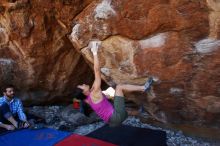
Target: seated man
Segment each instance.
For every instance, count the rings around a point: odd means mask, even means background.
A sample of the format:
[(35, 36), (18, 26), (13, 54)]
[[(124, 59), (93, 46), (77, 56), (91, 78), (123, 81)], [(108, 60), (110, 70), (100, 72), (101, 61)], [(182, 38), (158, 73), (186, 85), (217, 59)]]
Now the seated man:
[[(5, 86), (5, 87), (3, 90), (4, 97), (0, 97), (0, 127), (9, 130), (13, 130), (16, 128), (25, 128), (29, 127), (29, 123), (28, 122), (25, 114), (24, 113), (22, 103), (19, 99), (14, 96), (14, 87), (11, 85), (7, 85), (9, 86)], [(18, 124), (21, 123), (23, 124)]]

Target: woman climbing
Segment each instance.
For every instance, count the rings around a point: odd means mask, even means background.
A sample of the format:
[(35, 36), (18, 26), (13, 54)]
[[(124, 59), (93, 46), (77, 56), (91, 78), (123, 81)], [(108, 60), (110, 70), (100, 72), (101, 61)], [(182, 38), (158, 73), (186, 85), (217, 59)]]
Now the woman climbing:
[(78, 85), (74, 94), (74, 97), (78, 99), (82, 100), (89, 104), (94, 111), (95, 111), (98, 116), (111, 126), (117, 126), (121, 124), (126, 118), (127, 117), (127, 113), (125, 107), (125, 102), (124, 91), (129, 92), (137, 91), (146, 92), (149, 90), (153, 82), (153, 78), (150, 77), (143, 86), (135, 85), (124, 84), (116, 86), (114, 98), (114, 105), (111, 104), (108, 100), (106, 96), (102, 93), (101, 86), (101, 74), (99, 62), (98, 55), (97, 56), (98, 49), (101, 43), (100, 41), (94, 41), (90, 42), (89, 47), (90, 48), (94, 58), (94, 69), (95, 79), (91, 89), (89, 85), (85, 84)]

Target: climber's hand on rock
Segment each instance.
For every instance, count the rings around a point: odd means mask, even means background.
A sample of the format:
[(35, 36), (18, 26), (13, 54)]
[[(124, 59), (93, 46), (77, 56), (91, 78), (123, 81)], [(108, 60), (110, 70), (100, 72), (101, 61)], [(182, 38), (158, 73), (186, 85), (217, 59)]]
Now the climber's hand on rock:
[(94, 41), (90, 41), (89, 46), (90, 49), (91, 47), (91, 53), (92, 51), (93, 55), (97, 55), (98, 50), (100, 45), (101, 45), (101, 41), (97, 40), (92, 40)]

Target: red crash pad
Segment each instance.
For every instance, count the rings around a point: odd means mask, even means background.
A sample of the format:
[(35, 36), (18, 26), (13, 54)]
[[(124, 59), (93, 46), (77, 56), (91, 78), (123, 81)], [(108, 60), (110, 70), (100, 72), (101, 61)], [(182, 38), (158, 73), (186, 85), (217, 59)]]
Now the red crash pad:
[(102, 141), (97, 139), (91, 138), (88, 137), (75, 134), (72, 135), (66, 138), (60, 142), (55, 145), (56, 146), (117, 146), (117, 145)]

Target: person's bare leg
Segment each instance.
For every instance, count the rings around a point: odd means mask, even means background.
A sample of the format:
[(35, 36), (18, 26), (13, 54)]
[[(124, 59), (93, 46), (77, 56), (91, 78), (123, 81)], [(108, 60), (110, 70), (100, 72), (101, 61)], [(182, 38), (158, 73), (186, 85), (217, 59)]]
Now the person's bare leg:
[(10, 116), (10, 117), (6, 119), (11, 122), (17, 129), (18, 127), (18, 122), (12, 117), (14, 116)]
[(125, 84), (123, 85), (117, 85), (115, 90), (114, 101), (114, 105), (115, 113), (116, 113), (115, 115), (121, 115), (119, 116), (114, 116), (114, 114), (113, 113), (113, 118), (115, 121), (115, 123), (121, 123), (127, 118), (128, 114), (126, 110), (125, 104), (124, 93), (124, 92), (128, 91), (126, 92), (140, 91), (144, 91), (144, 86), (134, 85)]
[(141, 91), (143, 92), (145, 88), (144, 86), (135, 85), (123, 84), (121, 85), (117, 85), (115, 91), (115, 96), (123, 96), (124, 98), (124, 92), (128, 92)]

